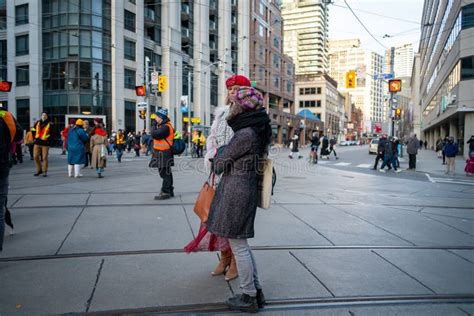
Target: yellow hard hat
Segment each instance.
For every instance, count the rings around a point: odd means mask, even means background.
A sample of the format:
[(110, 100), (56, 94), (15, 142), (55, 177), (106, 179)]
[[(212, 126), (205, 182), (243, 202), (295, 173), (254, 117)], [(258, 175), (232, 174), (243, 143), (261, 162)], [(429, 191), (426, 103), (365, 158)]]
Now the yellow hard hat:
[(82, 119), (77, 119), (75, 124), (78, 126), (83, 126), (84, 123)]
[(154, 120), (157, 116), (155, 115), (157, 114), (153, 113), (150, 115), (150, 118)]

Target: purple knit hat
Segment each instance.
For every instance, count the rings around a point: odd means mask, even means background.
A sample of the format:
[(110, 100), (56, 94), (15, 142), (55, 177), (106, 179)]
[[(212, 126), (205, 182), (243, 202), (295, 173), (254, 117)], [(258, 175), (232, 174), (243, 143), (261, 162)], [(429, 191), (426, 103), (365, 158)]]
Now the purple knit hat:
[(263, 105), (263, 98), (260, 92), (256, 89), (252, 87), (240, 87), (237, 91), (233, 96), (232, 99), (236, 104), (240, 106), (246, 110), (255, 110)]

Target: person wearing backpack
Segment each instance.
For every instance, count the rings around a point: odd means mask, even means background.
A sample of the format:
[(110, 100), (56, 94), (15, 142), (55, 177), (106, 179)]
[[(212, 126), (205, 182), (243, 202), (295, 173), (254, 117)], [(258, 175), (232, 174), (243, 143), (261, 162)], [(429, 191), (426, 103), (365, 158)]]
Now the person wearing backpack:
[(160, 194), (154, 197), (155, 200), (164, 200), (169, 199), (174, 196), (173, 177), (171, 168), (174, 164), (172, 147), (174, 142), (174, 129), (168, 117), (168, 110), (164, 108), (157, 110), (154, 125), (151, 131), (151, 136), (153, 139), (153, 152), (150, 167), (158, 169), (160, 176), (163, 180)]
[(23, 139), (23, 131), (12, 114), (0, 108), (0, 253), (2, 250), (5, 225), (6, 204), (9, 186), (8, 181), (10, 165), (9, 158), (12, 143), (19, 142)]

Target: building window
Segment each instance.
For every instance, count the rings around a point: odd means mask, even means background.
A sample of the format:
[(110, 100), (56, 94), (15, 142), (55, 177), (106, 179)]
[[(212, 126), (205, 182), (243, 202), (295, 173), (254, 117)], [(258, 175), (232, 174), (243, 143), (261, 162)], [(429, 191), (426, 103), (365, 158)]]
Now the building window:
[(27, 35), (21, 35), (16, 37), (16, 56), (21, 56), (30, 54), (29, 53), (29, 36)]
[(291, 93), (292, 91), (292, 86), (291, 82), (287, 82), (287, 93)]
[(136, 25), (136, 21), (135, 14), (129, 11), (125, 10), (124, 11), (124, 28), (132, 32), (135, 32)]
[(474, 27), (474, 4), (470, 4), (465, 6), (462, 8), (462, 29), (471, 28), (469, 27)]
[(19, 25), (28, 24), (28, 4), (22, 4), (24, 5), (19, 5), (15, 7), (15, 25)]
[(16, 66), (16, 86), (25, 86), (29, 85), (29, 66), (27, 65), (23, 65), (21, 66)]
[(273, 76), (273, 85), (275, 88), (279, 88), (280, 84), (280, 81), (278, 76)]
[(293, 65), (291, 64), (287, 64), (287, 74), (288, 76), (292, 76), (293, 74)]
[(17, 99), (16, 101), (17, 109), (17, 113), (16, 117), (19, 125), (24, 129), (26, 130), (30, 125), (30, 100), (28, 99)]
[(321, 107), (321, 100), (317, 100), (316, 103), (316, 107)]
[(461, 59), (461, 80), (463, 80), (474, 79), (474, 56), (470, 56)]
[(136, 0), (129, 0), (130, 3), (135, 4), (136, 4)]
[(136, 85), (136, 73), (134, 70), (126, 69), (125, 68), (124, 75), (124, 87), (127, 89), (135, 89)]
[(280, 68), (280, 57), (278, 55), (274, 54), (273, 55), (273, 66), (276, 68)]
[(7, 66), (7, 41), (5, 40), (1, 40), (0, 43), (0, 79), (5, 80), (7, 80), (7, 71), (8, 67)]
[(280, 42), (278, 38), (279, 37), (274, 37), (273, 42), (274, 47), (278, 49), (279, 48), (279, 44)]
[(321, 87), (317, 87), (317, 94), (321, 94), (322, 90)]
[(259, 3), (259, 14), (264, 17), (265, 17), (266, 9), (266, 7), (264, 3), (260, 0)]
[(125, 39), (124, 42), (124, 58), (130, 60), (135, 61), (136, 55), (136, 43), (132, 41)]
[(264, 38), (266, 34), (265, 33), (265, 28), (262, 24), (258, 23), (258, 33), (260, 37)]
[(125, 131), (134, 132), (136, 124), (135, 125), (136, 119), (136, 104), (133, 102), (129, 101), (125, 101)]

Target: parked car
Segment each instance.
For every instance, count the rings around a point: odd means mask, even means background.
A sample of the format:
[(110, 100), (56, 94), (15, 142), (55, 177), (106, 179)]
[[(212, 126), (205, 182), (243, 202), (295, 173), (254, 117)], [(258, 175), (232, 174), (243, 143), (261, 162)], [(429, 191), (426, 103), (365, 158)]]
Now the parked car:
[(349, 146), (351, 141), (343, 141), (338, 145), (343, 146)]
[(369, 146), (369, 154), (377, 154), (379, 140), (378, 138), (376, 139), (372, 139)]

